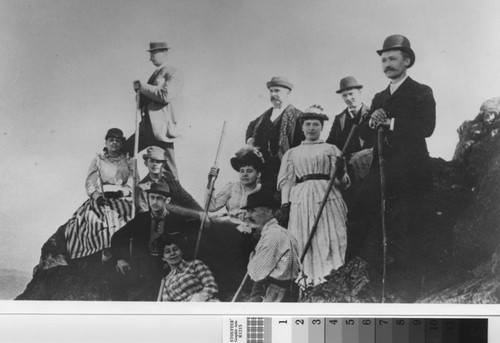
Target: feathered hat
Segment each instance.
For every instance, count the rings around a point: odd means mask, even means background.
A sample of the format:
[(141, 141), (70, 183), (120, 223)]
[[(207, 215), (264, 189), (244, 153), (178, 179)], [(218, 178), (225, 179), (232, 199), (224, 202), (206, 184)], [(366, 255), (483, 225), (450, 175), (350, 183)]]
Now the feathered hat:
[(250, 165), (254, 167), (257, 171), (261, 171), (264, 164), (264, 160), (262, 154), (258, 148), (250, 145), (246, 145), (235, 153), (235, 157), (231, 158), (230, 163), (234, 170), (239, 171), (242, 166)]
[(324, 113), (324, 109), (319, 105), (312, 105), (306, 109), (297, 117), (303, 121), (309, 119), (316, 119), (321, 121), (322, 122), (326, 120), (329, 120), (328, 116)]

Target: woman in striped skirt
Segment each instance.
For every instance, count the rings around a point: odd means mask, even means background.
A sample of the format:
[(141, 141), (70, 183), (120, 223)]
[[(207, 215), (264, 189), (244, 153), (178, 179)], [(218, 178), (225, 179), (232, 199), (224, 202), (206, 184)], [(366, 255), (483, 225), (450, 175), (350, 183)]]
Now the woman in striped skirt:
[(346, 227), (347, 208), (342, 198), (339, 188), (349, 186), (350, 182), (347, 173), (343, 173), (342, 162), (339, 158), (341, 151), (333, 145), (325, 143), (320, 137), (324, 121), (329, 118), (322, 113), (323, 109), (318, 106), (312, 106), (299, 116), (302, 121), (302, 129), (306, 137), (302, 144), (287, 151), (283, 156), (278, 179), (278, 188), (281, 192), (283, 210), (289, 207), (289, 221), (288, 228), (298, 242), (299, 252), (303, 252), (322, 201), (329, 184), (330, 175), (335, 164), (339, 166), (334, 185), (329, 194), (315, 233), (302, 265), (305, 280), (300, 280), (301, 287), (314, 285), (324, 282), (327, 275), (344, 264), (345, 253), (347, 244)]
[(131, 188), (133, 174), (133, 167), (132, 160), (122, 150), (125, 139), (121, 130), (113, 127), (106, 133), (104, 153), (98, 153), (91, 163), (85, 184), (86, 190), (89, 197), (78, 209), (65, 225), (65, 235), (67, 252), (71, 259), (82, 258), (104, 250), (104, 257), (111, 242), (111, 235), (133, 218)]

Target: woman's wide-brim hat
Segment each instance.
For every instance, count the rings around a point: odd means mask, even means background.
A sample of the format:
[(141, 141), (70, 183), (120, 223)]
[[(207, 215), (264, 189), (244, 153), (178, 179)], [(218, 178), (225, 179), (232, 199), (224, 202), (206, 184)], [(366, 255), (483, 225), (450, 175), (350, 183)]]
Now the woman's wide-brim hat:
[(151, 193), (156, 194), (162, 195), (166, 197), (170, 197), (170, 188), (168, 184), (164, 183), (153, 183), (151, 186), (151, 188), (145, 191), (146, 193), (151, 194)]
[(240, 209), (246, 210), (253, 209), (259, 207), (265, 207), (273, 209), (276, 209), (280, 207), (279, 202), (274, 198), (273, 193), (265, 189), (258, 190), (259, 191), (252, 193), (247, 196), (247, 201), (245, 206)]
[(404, 36), (399, 34), (395, 34), (390, 36), (385, 39), (383, 45), (382, 49), (376, 51), (380, 56), (384, 52), (392, 50), (398, 50), (403, 51), (407, 53), (411, 56), (411, 61), (408, 67), (409, 69), (415, 62), (415, 54), (411, 47), (409, 40)]
[(118, 138), (122, 140), (125, 140), (125, 138), (122, 130), (118, 128), (112, 128), (108, 130), (106, 134), (105, 139), (106, 140), (110, 138)]
[(356, 79), (352, 76), (348, 76), (341, 79), (340, 84), (339, 90), (336, 91), (337, 94), (343, 93), (345, 91), (353, 89), (360, 89), (364, 86), (360, 84), (359, 85)]
[(146, 154), (143, 154), (143, 160), (152, 159), (159, 161), (166, 161), (165, 152), (166, 151), (161, 148), (156, 146), (151, 146), (147, 148)]
[(329, 119), (327, 115), (323, 113), (323, 109), (321, 106), (317, 105), (313, 105), (308, 108), (302, 113), (297, 118), (303, 121), (313, 119), (319, 120), (322, 122), (328, 120), (330, 120)]
[(146, 51), (150, 52), (157, 51), (166, 51), (170, 49), (167, 45), (167, 43), (165, 42), (150, 42), (150, 48)]
[(257, 148), (250, 146), (246, 146), (235, 153), (237, 155), (230, 160), (231, 165), (235, 171), (239, 172), (240, 168), (244, 166), (253, 166), (259, 173), (262, 169), (264, 164), (264, 160), (261, 153)]

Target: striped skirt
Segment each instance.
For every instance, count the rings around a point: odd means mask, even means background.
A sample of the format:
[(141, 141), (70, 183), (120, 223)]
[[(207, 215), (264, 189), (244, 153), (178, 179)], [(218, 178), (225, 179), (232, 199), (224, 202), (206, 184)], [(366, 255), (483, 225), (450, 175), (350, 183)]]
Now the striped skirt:
[(66, 248), (71, 259), (81, 258), (93, 254), (111, 246), (111, 236), (129, 221), (133, 218), (132, 203), (131, 198), (121, 198), (119, 199), (108, 199), (108, 204), (103, 206), (98, 206), (95, 200), (89, 199), (82, 204), (65, 225), (65, 232)]

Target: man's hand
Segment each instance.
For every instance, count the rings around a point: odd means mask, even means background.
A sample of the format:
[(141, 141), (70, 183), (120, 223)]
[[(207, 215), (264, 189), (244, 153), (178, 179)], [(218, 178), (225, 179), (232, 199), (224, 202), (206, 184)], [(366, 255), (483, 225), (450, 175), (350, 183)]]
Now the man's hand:
[(375, 129), (381, 126), (384, 126), (389, 127), (391, 122), (391, 118), (388, 118), (387, 113), (384, 109), (380, 108), (379, 108), (372, 113), (369, 124), (371, 128)]
[(140, 90), (141, 86), (141, 82), (139, 80), (135, 80), (134, 82), (133, 80), (133, 87), (135, 92), (138, 92), (136, 91)]
[(117, 261), (116, 268), (117, 272), (119, 272), (123, 275), (124, 275), (131, 269), (130, 266), (127, 261), (121, 259)]

